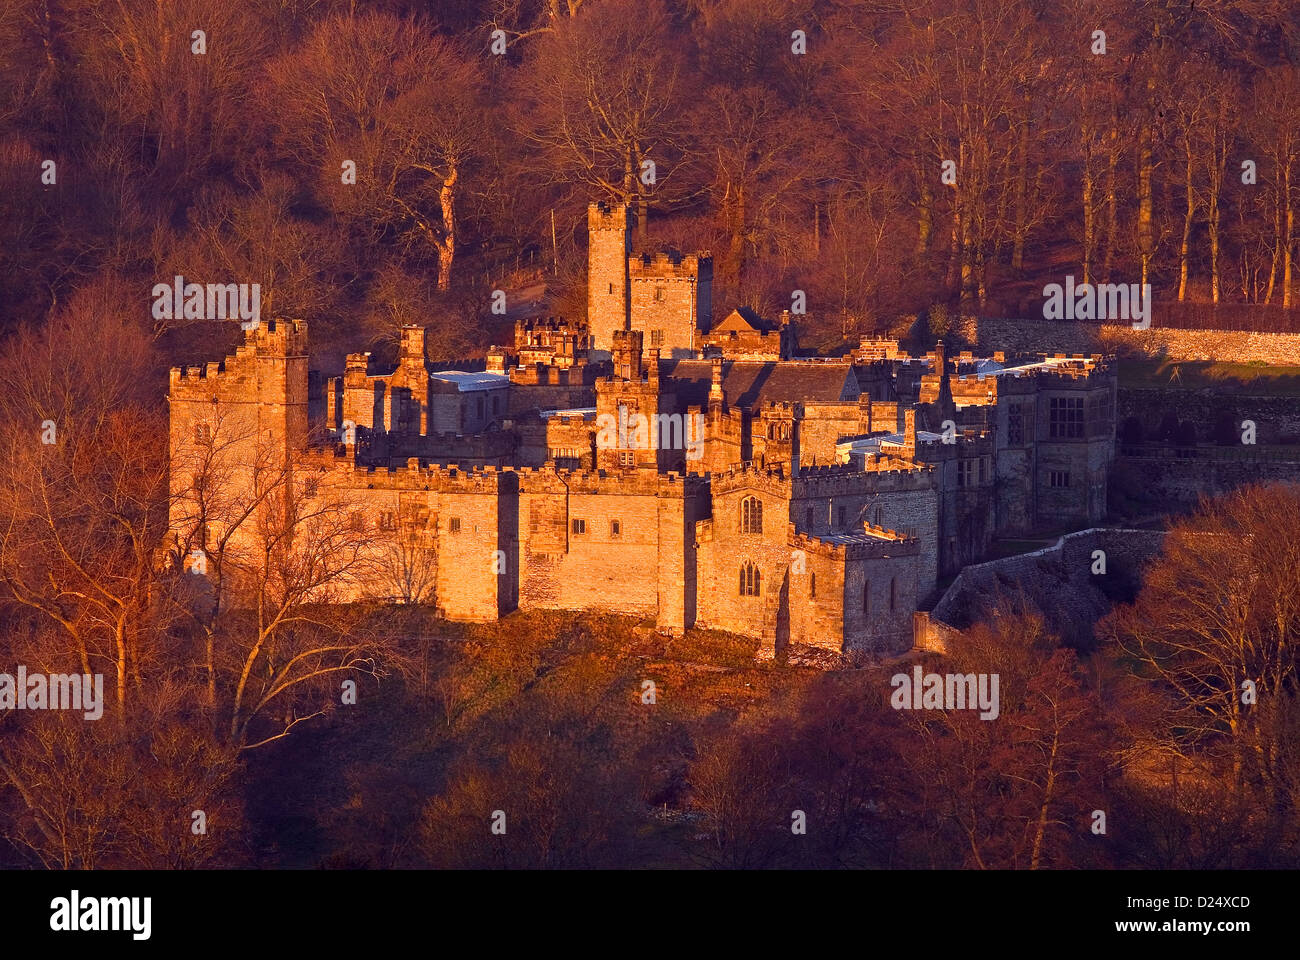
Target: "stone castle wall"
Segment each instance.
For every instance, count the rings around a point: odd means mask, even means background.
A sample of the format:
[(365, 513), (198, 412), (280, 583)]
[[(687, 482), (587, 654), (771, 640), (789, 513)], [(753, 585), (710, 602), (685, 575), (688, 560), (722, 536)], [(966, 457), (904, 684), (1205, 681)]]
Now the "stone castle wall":
[(1181, 422), (1193, 424), (1198, 441), (1214, 443), (1216, 424), (1228, 424), (1239, 437), (1242, 422), (1249, 419), (1255, 423), (1257, 443), (1300, 443), (1300, 396), (1268, 395), (1253, 395), (1210, 389), (1183, 390), (1163, 388), (1120, 388), (1117, 400), (1117, 422), (1122, 425), (1127, 418), (1136, 418), (1142, 425), (1144, 438), (1152, 439), (1170, 413)]
[(1159, 456), (1119, 456), (1116, 461), (1116, 469), (1125, 471), (1141, 485), (1143, 495), (1167, 509), (1174, 507), (1185, 510), (1195, 507), (1202, 497), (1213, 497), (1225, 494), (1247, 485), (1285, 482), (1300, 483), (1300, 454), (1284, 460), (1248, 459), (1178, 458), (1173, 448), (1161, 451)]
[(958, 321), (957, 327), (964, 339), (986, 351), (1066, 353), (1114, 353), (1133, 356), (1167, 357), (1178, 360), (1201, 361), (1255, 362), (1280, 365), (1300, 365), (1300, 334), (1280, 334), (1243, 331), (1193, 330), (1162, 328), (1135, 330), (1131, 324), (1119, 325), (1025, 319), (968, 318)]
[(663, 254), (653, 257), (636, 257), (631, 260), (629, 278), (630, 328), (645, 332), (645, 347), (662, 349), (664, 357), (689, 357), (699, 348), (710, 321), (711, 305), (711, 264), (707, 257), (688, 256), (675, 259)]
[[(1051, 623), (1093, 624), (1110, 609), (1113, 595), (1130, 591), (1140, 580), (1143, 570), (1161, 550), (1166, 534), (1162, 531), (1092, 528), (1061, 536), (1053, 546), (968, 567), (961, 572), (930, 611), (930, 622), (962, 630), (975, 620), (987, 618), (1001, 596), (1017, 604), (1022, 597), (1047, 614)], [(1095, 550), (1105, 552), (1106, 574), (1092, 574)], [(928, 643), (942, 641), (942, 629), (926, 626), (921, 633)]]

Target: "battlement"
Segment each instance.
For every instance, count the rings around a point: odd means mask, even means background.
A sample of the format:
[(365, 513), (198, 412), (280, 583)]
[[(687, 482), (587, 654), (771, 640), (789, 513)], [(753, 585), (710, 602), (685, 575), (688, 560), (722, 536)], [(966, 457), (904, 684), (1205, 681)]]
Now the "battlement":
[(205, 364), (170, 368), (170, 386), (174, 390), (179, 386), (183, 387), (182, 381), (193, 381), (211, 379), (215, 379), (226, 370), (226, 360), (209, 362)]
[(538, 316), (515, 321), (516, 339), (522, 333), (546, 332), (555, 333), (586, 333), (589, 329), (589, 324), (582, 320), (573, 320), (560, 316)]
[(772, 466), (760, 466), (750, 461), (711, 474), (710, 479), (714, 496), (738, 490), (757, 488), (788, 499), (791, 493), (791, 478), (784, 469), (784, 464), (776, 464)]
[(787, 417), (800, 420), (804, 415), (804, 404), (800, 401), (772, 401), (764, 401), (759, 408), (763, 416), (780, 417)]
[(629, 259), (629, 273), (632, 279), (695, 279), (699, 277), (702, 265), (706, 270), (711, 268), (711, 256), (706, 252), (695, 254), (682, 254), (672, 251), (663, 251), (653, 254), (646, 253)]
[(635, 223), (636, 217), (631, 206), (627, 204), (612, 204), (606, 201), (599, 201), (588, 205), (588, 224), (589, 230), (607, 230), (621, 232), (627, 232)]
[(797, 531), (792, 522), (788, 527), (790, 545), (811, 554), (841, 560), (884, 559), (919, 555), (920, 545), (918, 538), (864, 522), (862, 532), (835, 534), (810, 534)]
[(667, 498), (679, 498), (696, 495), (707, 488), (707, 480), (695, 475), (684, 475), (674, 472), (659, 474), (652, 471), (612, 471), (557, 468), (550, 465), (542, 467), (526, 467), (514, 468), (519, 477), (519, 490), (520, 494), (640, 496)]
[[(523, 386), (590, 386), (595, 383), (594, 372), (585, 361), (577, 361), (572, 366), (562, 367), (547, 363), (538, 362), (527, 365), (520, 365), (504, 368), (504, 372), (512, 384)], [(489, 368), (488, 372), (500, 372)]]
[(933, 487), (935, 483), (935, 467), (931, 464), (921, 464), (893, 458), (882, 458), (879, 467), (862, 471), (851, 464), (837, 464), (802, 469), (794, 480), (792, 493), (795, 499), (807, 498), (814, 499), (860, 495), (891, 491), (910, 491)]
[(358, 464), (342, 447), (317, 447), (310, 450), (302, 463), (302, 471), (312, 471), (332, 484), (347, 489), (428, 490), (465, 493), (500, 494), (502, 486), (502, 479), (513, 472), (512, 468), (489, 466), (462, 467), (458, 464), (443, 465), (425, 462), (418, 458), (409, 458), (405, 464), (373, 465)]
[(258, 356), (271, 356), (282, 357), (295, 356), (306, 357), (308, 352), (308, 324), (306, 320), (290, 319), (271, 319), (257, 324), (245, 332), (245, 347), (251, 347)]
[(864, 336), (860, 338), (859, 347), (853, 352), (854, 359), (866, 362), (884, 360), (905, 359), (908, 355), (900, 351), (900, 344), (898, 340), (893, 338), (876, 338)]
[(244, 331), (244, 342), (238, 345), (234, 353), (219, 361), (211, 361), (202, 365), (193, 365), (171, 368), (169, 372), (169, 395), (176, 399), (210, 398), (222, 378), (228, 375), (244, 376), (251, 372), (250, 363), (259, 358), (305, 358), (307, 354), (307, 322), (299, 320), (268, 320)]

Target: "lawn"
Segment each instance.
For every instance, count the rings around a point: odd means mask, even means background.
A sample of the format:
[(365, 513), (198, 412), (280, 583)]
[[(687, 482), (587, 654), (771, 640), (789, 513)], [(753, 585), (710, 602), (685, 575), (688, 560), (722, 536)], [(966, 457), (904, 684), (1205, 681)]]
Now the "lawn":
[(1167, 359), (1124, 359), (1119, 362), (1119, 387), (1124, 388), (1146, 388), (1221, 389), (1258, 395), (1287, 395), (1300, 396), (1300, 365), (1287, 366), (1217, 361), (1179, 361)]

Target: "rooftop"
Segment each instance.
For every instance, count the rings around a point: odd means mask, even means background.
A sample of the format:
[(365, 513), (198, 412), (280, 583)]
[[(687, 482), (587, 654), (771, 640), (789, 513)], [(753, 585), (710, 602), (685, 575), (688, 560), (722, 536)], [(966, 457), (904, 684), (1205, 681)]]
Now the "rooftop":
[[(848, 361), (835, 363), (796, 361), (761, 361), (723, 360), (723, 390), (729, 404), (749, 407), (770, 401), (789, 402), (855, 400), (861, 391)], [(685, 405), (707, 405), (712, 376), (712, 360), (679, 360), (668, 362), (661, 370), (661, 377), (673, 380), (671, 387)]]
[(430, 380), (437, 380), (455, 384), (459, 392), (477, 391), (507, 388), (510, 382), (508, 376), (500, 374), (481, 372), (470, 372), (454, 370), (432, 372), (429, 374)]

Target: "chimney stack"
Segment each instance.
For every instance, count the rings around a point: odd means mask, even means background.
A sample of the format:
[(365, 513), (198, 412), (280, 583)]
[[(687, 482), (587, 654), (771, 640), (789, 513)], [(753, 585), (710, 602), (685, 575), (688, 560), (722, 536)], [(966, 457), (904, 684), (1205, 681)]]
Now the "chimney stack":
[(425, 361), (425, 329), (417, 325), (404, 325), (401, 329), (400, 354), (401, 361), (407, 365), (423, 365)]
[(908, 458), (915, 458), (917, 444), (916, 421), (916, 412), (914, 407), (909, 407), (905, 412), (904, 453)]
[(715, 355), (712, 359), (712, 374), (709, 398), (710, 405), (716, 403), (721, 404), (724, 399), (722, 384), (723, 378), (723, 358)]

